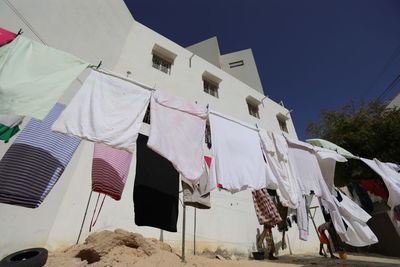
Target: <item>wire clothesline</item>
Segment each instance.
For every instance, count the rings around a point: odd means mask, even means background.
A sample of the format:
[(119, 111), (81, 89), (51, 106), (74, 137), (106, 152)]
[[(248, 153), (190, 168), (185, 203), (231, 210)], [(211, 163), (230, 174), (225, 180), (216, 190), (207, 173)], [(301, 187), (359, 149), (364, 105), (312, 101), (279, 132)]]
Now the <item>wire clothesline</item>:
[(156, 90), (155, 85), (152, 87), (150, 86), (137, 81), (133, 80), (120, 76), (120, 75), (109, 72), (103, 69), (97, 68), (97, 66), (93, 65), (89, 65), (88, 69), (89, 68), (92, 69), (94, 71), (117, 78), (131, 83), (151, 91), (155, 91)]

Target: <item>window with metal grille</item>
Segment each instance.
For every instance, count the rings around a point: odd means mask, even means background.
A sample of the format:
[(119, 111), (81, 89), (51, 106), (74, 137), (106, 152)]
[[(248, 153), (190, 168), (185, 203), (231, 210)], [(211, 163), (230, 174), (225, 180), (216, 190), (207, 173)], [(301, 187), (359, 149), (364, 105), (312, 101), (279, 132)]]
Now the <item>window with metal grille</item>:
[(171, 62), (160, 57), (154, 54), (153, 55), (152, 62), (152, 66), (157, 69), (165, 73), (170, 74), (171, 72), (171, 70), (172, 62)]
[(145, 123), (150, 124), (150, 105), (148, 105), (143, 121)]
[(261, 118), (259, 116), (259, 111), (258, 106), (252, 103), (248, 102), (247, 103), (250, 116), (251, 115), (257, 118)]
[(281, 130), (287, 133), (288, 133), (287, 125), (286, 120), (279, 117), (277, 117), (278, 122)]
[(205, 92), (217, 98), (218, 98), (218, 85), (205, 79), (203, 79), (203, 84), (204, 92)]

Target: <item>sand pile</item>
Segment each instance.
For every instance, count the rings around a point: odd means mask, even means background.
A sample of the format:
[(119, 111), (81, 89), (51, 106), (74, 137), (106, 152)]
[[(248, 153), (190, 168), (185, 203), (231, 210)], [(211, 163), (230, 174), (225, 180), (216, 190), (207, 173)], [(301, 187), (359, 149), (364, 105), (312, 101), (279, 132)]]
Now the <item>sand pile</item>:
[(66, 249), (52, 252), (49, 253), (49, 257), (46, 266), (86, 266), (90, 263), (90, 266), (130, 266), (142, 259), (158, 253), (166, 252), (180, 258), (172, 253), (172, 249), (169, 245), (152, 238), (145, 238), (140, 234), (128, 232), (120, 229), (113, 231), (103, 231), (91, 234), (83, 244), (74, 245)]

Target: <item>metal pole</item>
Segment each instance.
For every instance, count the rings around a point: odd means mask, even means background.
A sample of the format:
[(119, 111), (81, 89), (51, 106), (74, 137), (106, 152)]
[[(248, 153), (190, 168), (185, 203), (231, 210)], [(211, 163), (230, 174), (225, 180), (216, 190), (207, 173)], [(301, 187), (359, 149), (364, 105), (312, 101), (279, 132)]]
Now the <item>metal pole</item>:
[(197, 209), (195, 206), (194, 211), (194, 255), (196, 255), (196, 219)]
[(92, 194), (93, 191), (91, 190), (90, 192), (89, 199), (88, 199), (86, 208), (83, 219), (79, 233), (76, 243), (77, 245), (79, 242), (80, 238), (84, 224), (86, 217), (87, 213), (91, 198)]
[[(308, 209), (309, 215), (309, 216), (311, 219), (313, 223), (314, 227), (315, 230), (320, 241), (321, 241), (321, 239), (315, 223), (314, 218), (311, 213), (310, 209), (313, 208), (314, 208), (316, 212), (316, 208), (319, 208), (317, 207), (311, 207)], [(326, 251), (325, 250), (323, 246), (322, 249), (325, 255), (327, 255)], [(315, 216), (315, 213), (314, 214)]]
[(186, 226), (185, 228), (186, 222), (186, 206), (183, 202), (183, 217), (182, 234), (182, 262), (185, 262), (185, 234), (186, 228), (185, 230)]

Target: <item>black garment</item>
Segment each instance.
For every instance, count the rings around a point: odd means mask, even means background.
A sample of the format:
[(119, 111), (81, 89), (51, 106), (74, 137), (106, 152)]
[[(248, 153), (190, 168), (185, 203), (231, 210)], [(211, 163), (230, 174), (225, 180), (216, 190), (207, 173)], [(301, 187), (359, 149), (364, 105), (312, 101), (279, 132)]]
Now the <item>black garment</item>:
[(366, 190), (363, 188), (357, 183), (353, 182), (347, 186), (351, 194), (352, 194), (354, 198), (356, 194), (360, 200), (361, 206), (364, 210), (370, 214), (373, 212), (373, 205), (372, 201), (369, 196)]
[(135, 223), (139, 226), (149, 226), (158, 228), (172, 232), (177, 232), (177, 225), (179, 198), (179, 174), (170, 162), (149, 148), (147, 146), (148, 137), (140, 134), (137, 140), (137, 157), (136, 174), (133, 197), (135, 216)]

